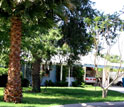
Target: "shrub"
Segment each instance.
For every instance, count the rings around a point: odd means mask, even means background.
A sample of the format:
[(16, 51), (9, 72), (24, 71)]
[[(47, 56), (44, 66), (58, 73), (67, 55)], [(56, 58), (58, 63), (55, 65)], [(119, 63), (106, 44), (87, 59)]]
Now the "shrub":
[(68, 82), (61, 81), (63, 82), (56, 82), (56, 86), (62, 86), (60, 87), (64, 86), (62, 87), (67, 86), (68, 86)]
[(55, 84), (50, 80), (48, 81), (47, 79), (45, 82), (45, 86), (54, 86)]
[(8, 68), (2, 68), (1, 66), (0, 71), (0, 87), (6, 87), (7, 81), (7, 76), (8, 78), (7, 72), (8, 74)]
[(2, 75), (0, 75), (0, 87), (6, 87), (7, 81), (7, 79), (8, 75), (4, 74)]
[(48, 86), (48, 80), (45, 81), (45, 86)]
[(48, 85), (50, 86), (54, 86), (55, 84), (50, 80), (49, 79)]
[(72, 82), (72, 86), (77, 87), (79, 86), (78, 82), (76, 81), (74, 82)]
[(80, 66), (77, 65), (73, 67), (73, 77), (75, 77), (79, 86), (80, 84), (81, 86), (81, 82), (83, 82), (83, 78), (84, 72), (83, 68)]
[(85, 87), (85, 83), (83, 82), (82, 81), (80, 86), (83, 88)]
[(22, 78), (21, 81), (22, 88), (23, 87), (28, 87), (29, 85), (29, 80), (27, 79)]
[[(7, 76), (8, 72), (8, 68), (0, 68), (0, 79), (1, 83), (0, 81), (0, 87), (5, 87), (7, 83), (7, 79), (8, 75)], [(22, 85), (21, 83), (22, 87), (28, 87), (29, 86), (29, 82), (28, 79), (26, 79), (22, 78), (22, 72), (21, 75), (21, 81)]]

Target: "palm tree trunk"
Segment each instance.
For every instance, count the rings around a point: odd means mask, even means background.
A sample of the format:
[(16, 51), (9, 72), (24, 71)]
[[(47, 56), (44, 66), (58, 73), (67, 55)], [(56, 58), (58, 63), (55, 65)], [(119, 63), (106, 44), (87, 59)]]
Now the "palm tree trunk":
[(40, 66), (41, 60), (40, 59), (36, 59), (32, 66), (33, 67), (32, 72), (32, 91), (35, 92), (40, 92)]
[(20, 55), (21, 39), (21, 19), (18, 17), (13, 16), (11, 19), (11, 30), (10, 34), (11, 40), (10, 52), (9, 59), (9, 63), (8, 78), (8, 82), (5, 89), (4, 94), (4, 101), (8, 102), (12, 102), (17, 103), (21, 102), (22, 98), (22, 92), (21, 83), (20, 68)]

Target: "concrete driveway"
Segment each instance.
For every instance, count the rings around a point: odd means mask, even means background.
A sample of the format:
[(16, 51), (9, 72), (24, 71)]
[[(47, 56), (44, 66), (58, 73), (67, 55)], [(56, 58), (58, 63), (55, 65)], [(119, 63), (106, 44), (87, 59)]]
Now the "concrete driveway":
[(109, 87), (109, 90), (118, 91), (116, 92), (124, 93), (124, 87), (119, 87), (115, 86), (117, 87), (114, 86), (113, 87)]

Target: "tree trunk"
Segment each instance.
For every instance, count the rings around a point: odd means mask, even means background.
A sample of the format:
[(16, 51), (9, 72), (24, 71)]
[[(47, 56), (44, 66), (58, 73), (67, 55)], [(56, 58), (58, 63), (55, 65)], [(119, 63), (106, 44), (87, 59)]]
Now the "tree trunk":
[(61, 66), (60, 77), (60, 81), (62, 81), (63, 73), (63, 66), (64, 65), (60, 64)]
[(68, 86), (69, 88), (71, 84), (70, 77), (70, 69), (71, 69), (69, 65), (68, 74)]
[(33, 67), (32, 70), (32, 91), (35, 92), (40, 92), (40, 63), (41, 63), (40, 59), (36, 59), (32, 66)]
[(108, 89), (103, 89), (102, 92), (102, 98), (106, 98), (107, 97)]
[(22, 92), (21, 83), (20, 68), (20, 55), (21, 39), (21, 19), (18, 17), (12, 17), (11, 20), (11, 30), (10, 34), (11, 40), (10, 52), (9, 59), (9, 64), (8, 77), (8, 81), (7, 85), (5, 89), (4, 96), (4, 101), (8, 102), (12, 102), (17, 103), (21, 102), (22, 98)]

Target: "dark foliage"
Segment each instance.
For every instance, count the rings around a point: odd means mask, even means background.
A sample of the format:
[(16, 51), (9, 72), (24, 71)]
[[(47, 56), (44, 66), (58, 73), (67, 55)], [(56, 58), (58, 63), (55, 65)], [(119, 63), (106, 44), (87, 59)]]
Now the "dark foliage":
[(51, 80), (48, 81), (47, 79), (45, 82), (45, 86), (55, 86), (55, 82), (54, 84)]
[(4, 74), (2, 75), (0, 75), (0, 87), (6, 87), (7, 79), (8, 75)]
[(76, 80), (75, 82), (72, 82), (72, 86), (76, 87), (80, 85), (79, 84)]
[(60, 82), (56, 82), (56, 84), (54, 85), (62, 87), (68, 86), (68, 82), (62, 82), (64, 81)]
[[(6, 87), (7, 81), (7, 79), (8, 75), (4, 74), (2, 75), (0, 75), (0, 87)], [(21, 81), (22, 83), (22, 87), (28, 87), (29, 85), (29, 81), (27, 79), (23, 79), (22, 77)]]
[[(66, 79), (68, 72), (68, 67), (67, 66), (63, 66), (63, 70), (62, 74), (63, 72), (62, 76), (63, 74), (62, 80), (65, 81), (66, 81)], [(60, 82), (60, 65), (57, 65), (56, 68), (56, 78), (57, 82)]]
[(24, 78), (21, 79), (22, 87), (29, 87), (29, 80), (27, 79), (22, 79)]
[(73, 77), (75, 77), (76, 81), (76, 82), (72, 84), (73, 86), (73, 84), (76, 85), (77, 83), (78, 86), (82, 84), (80, 83), (83, 82), (83, 78), (84, 72), (82, 67), (80, 66), (74, 66), (73, 69)]

